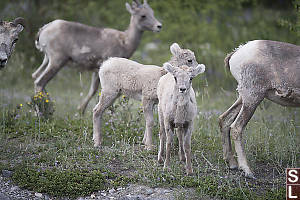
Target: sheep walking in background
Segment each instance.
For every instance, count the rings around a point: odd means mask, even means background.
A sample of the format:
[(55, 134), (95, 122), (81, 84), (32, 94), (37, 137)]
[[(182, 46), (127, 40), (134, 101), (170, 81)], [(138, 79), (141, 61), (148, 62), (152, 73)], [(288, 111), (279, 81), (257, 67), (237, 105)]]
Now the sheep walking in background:
[(44, 90), (45, 86), (68, 61), (75, 63), (83, 70), (88, 70), (93, 71), (90, 90), (81, 104), (78, 108), (83, 115), (89, 102), (96, 92), (99, 86), (99, 79), (98, 75), (99, 65), (105, 60), (110, 57), (122, 57), (127, 58), (131, 57), (134, 52), (137, 48), (140, 42), (143, 32), (147, 30), (155, 32), (159, 32), (163, 25), (154, 17), (154, 13), (152, 9), (145, 0), (142, 5), (138, 0), (134, 0), (130, 6), (127, 2), (126, 7), (131, 15), (129, 27), (124, 32), (109, 28), (97, 28), (78, 23), (61, 20), (56, 20), (45, 25), (39, 30), (35, 43), (37, 48), (44, 53), (44, 60), (38, 69), (32, 74), (32, 78), (34, 78), (35, 92), (38, 92)]
[[(102, 88), (101, 95), (98, 103), (93, 110), (93, 138), (95, 147), (100, 147), (102, 138), (101, 131), (102, 115), (107, 108), (122, 94), (126, 95), (127, 97), (142, 101), (143, 108), (146, 124), (146, 128), (143, 141), (147, 149), (152, 149), (152, 128), (154, 123), (153, 114), (153, 106), (158, 103), (156, 88), (160, 77), (167, 73), (160, 67), (152, 65), (145, 65), (123, 58), (110, 58), (104, 62), (100, 68), (99, 75)], [(171, 45), (170, 49), (173, 56), (170, 61), (174, 66), (186, 65), (191, 67), (195, 67), (198, 65), (194, 53), (188, 49), (181, 49), (177, 42)]]
[(177, 127), (176, 131), (179, 143), (179, 159), (186, 162), (186, 172), (188, 175), (193, 173), (191, 162), (191, 136), (193, 128), (193, 123), (197, 113), (197, 105), (194, 91), (192, 87), (192, 79), (205, 71), (205, 67), (202, 63), (195, 68), (191, 68), (187, 66), (174, 67), (169, 63), (165, 63), (163, 68), (170, 73), (165, 75), (159, 80), (157, 88), (157, 93), (159, 101), (158, 108), (160, 128), (160, 141), (158, 157), (158, 162), (163, 163), (164, 143), (166, 143), (166, 157), (164, 163), (164, 169), (168, 169), (170, 165), (170, 156), (171, 146), (174, 130)]
[(24, 28), (24, 26), (25, 22), (23, 18), (19, 17), (12, 22), (8, 22), (0, 20), (0, 69), (4, 68), (6, 65), (15, 47), (15, 45), (18, 39), (18, 35)]

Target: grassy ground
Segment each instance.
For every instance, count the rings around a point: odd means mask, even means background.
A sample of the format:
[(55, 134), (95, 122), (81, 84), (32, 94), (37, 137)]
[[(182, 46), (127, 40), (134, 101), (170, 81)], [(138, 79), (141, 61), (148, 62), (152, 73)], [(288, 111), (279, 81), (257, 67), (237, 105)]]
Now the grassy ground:
[[(81, 78), (74, 70), (63, 69), (46, 88), (55, 102), (55, 113), (52, 120), (43, 120), (34, 115), (26, 103), (33, 94), (33, 82), (30, 78), (30, 71), (26, 70), (26, 66), (16, 66), (22, 58), (16, 55), (8, 68), (0, 72), (0, 169), (9, 169), (14, 171), (13, 179), (17, 185), (39, 192), (44, 192), (56, 197), (68, 196), (72, 198), (89, 194), (95, 191), (122, 186), (128, 183), (137, 183), (151, 186), (192, 188), (196, 189), (195, 199), (204, 198), (208, 196), (213, 199), (285, 199), (285, 167), (300, 167), (300, 158), (299, 109), (284, 108), (267, 101), (260, 105), (251, 121), (248, 125), (244, 135), (246, 152), (250, 165), (256, 176), (256, 180), (245, 179), (241, 171), (231, 171), (223, 160), (222, 155), (222, 148), (217, 117), (223, 112), (234, 102), (236, 95), (233, 91), (226, 91), (222, 89), (212, 90), (207, 87), (197, 90), (197, 97), (199, 110), (192, 139), (193, 166), (194, 172), (193, 176), (184, 176), (184, 165), (178, 161), (177, 151), (178, 143), (174, 141), (171, 163), (171, 171), (167, 172), (162, 170), (162, 165), (157, 163), (158, 131), (157, 115), (154, 131), (154, 140), (156, 147), (153, 151), (145, 151), (141, 142), (144, 129), (144, 121), (139, 102), (133, 102), (126, 99), (121, 99), (110, 109), (105, 114), (104, 136), (103, 149), (94, 149), (92, 142), (92, 118), (91, 111), (96, 102), (96, 98), (91, 102), (86, 115), (82, 117), (76, 113), (76, 107), (85, 94), (89, 86), (89, 74), (82, 74)], [(178, 199), (184, 198), (183, 194)], [(13, 71), (20, 69), (17, 73)]]

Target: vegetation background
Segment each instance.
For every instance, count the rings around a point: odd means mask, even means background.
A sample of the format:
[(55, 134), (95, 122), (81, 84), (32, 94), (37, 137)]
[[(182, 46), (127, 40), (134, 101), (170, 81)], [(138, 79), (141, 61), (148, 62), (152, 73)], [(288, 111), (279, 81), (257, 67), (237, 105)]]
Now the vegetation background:
[[(104, 149), (100, 152), (92, 147), (92, 136), (91, 109), (95, 105), (97, 98), (92, 99), (86, 116), (79, 116), (76, 111), (76, 107), (88, 91), (90, 80), (90, 73), (81, 73), (71, 68), (66, 67), (46, 86), (55, 105), (54, 118), (44, 121), (34, 115), (30, 107), (25, 106), (33, 95), (33, 81), (30, 76), (42, 62), (42, 55), (34, 46), (35, 35), (40, 27), (49, 22), (58, 18), (100, 27), (109, 27), (125, 31), (129, 23), (130, 16), (125, 7), (126, 0), (64, 0), (0, 0), (0, 19), (11, 20), (18, 16), (26, 18), (26, 28), (20, 36), (14, 53), (6, 68), (0, 72), (0, 169), (9, 169), (14, 171), (13, 180), (20, 186), (59, 197), (64, 196), (77, 197), (81, 195), (88, 195), (95, 191), (118, 186), (128, 183), (136, 182), (153, 186), (195, 188), (198, 194), (195, 198), (208, 196), (223, 199), (252, 199), (259, 198), (280, 199), (285, 196), (284, 180), (286, 167), (300, 167), (299, 109), (284, 108), (266, 101), (258, 108), (245, 133), (247, 156), (259, 180), (247, 180), (238, 172), (228, 171), (223, 159), (217, 117), (231, 105), (236, 97), (235, 91), (236, 83), (229, 72), (225, 70), (223, 61), (227, 53), (250, 40), (261, 39), (282, 41), (300, 45), (300, 1), (293, 0), (148, 0), (157, 17), (164, 25), (160, 33), (145, 32), (140, 45), (131, 59), (147, 64), (155, 64), (160, 66), (170, 58), (169, 46), (174, 42), (195, 52), (198, 62), (206, 65), (206, 75), (193, 80), (193, 85), (197, 92), (199, 112), (193, 138), (193, 144), (195, 176), (186, 178), (183, 173), (183, 166), (176, 162), (177, 158), (173, 152), (175, 166), (172, 172), (161, 172), (162, 167), (156, 163), (156, 150), (149, 152), (143, 151), (140, 143), (144, 128), (142, 114), (138, 109), (138, 103), (122, 99), (113, 106), (106, 114)], [(98, 187), (92, 187), (90, 183), (93, 179)]]

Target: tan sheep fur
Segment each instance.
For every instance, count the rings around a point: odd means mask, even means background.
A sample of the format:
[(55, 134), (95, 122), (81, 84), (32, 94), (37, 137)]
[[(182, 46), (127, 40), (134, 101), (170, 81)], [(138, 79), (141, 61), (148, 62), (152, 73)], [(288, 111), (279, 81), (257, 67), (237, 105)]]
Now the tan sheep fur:
[[(154, 121), (153, 118), (153, 106), (158, 103), (156, 90), (158, 81), (166, 72), (163, 68), (152, 65), (145, 65), (123, 58), (110, 58), (104, 62), (100, 68), (99, 75), (102, 88), (101, 95), (98, 103), (93, 110), (93, 138), (95, 147), (100, 147), (102, 138), (101, 135), (101, 127), (102, 115), (106, 108), (113, 104), (116, 98), (123, 94), (128, 97), (133, 98), (142, 102), (146, 124), (146, 128), (143, 141), (147, 149), (152, 149), (152, 129)], [(191, 50), (185, 49), (181, 49), (177, 43), (171, 44), (170, 50), (173, 55), (170, 61), (173, 65), (178, 66), (185, 64), (191, 67), (196, 67), (198, 64), (194, 54)]]

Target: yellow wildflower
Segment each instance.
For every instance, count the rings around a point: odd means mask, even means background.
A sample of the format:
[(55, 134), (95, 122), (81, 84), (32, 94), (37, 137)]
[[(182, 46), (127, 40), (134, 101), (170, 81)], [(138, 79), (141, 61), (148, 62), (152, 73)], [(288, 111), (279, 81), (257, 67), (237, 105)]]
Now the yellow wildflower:
[(122, 95), (122, 98), (125, 99), (127, 97), (124, 95)]
[(99, 93), (99, 96), (101, 96), (101, 90)]
[(44, 101), (47, 103), (50, 101), (47, 99)]
[(24, 104), (20, 104), (20, 107), (24, 106), (22, 105)]

